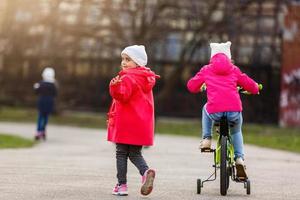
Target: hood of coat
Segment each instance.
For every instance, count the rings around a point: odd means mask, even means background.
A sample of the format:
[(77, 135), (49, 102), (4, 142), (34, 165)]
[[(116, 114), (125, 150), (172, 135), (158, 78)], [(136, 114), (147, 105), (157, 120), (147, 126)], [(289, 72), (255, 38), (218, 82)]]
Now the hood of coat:
[(231, 61), (226, 55), (222, 53), (219, 53), (215, 55), (210, 59), (210, 65), (212, 69), (213, 72), (218, 75), (226, 75), (230, 73), (231, 73), (234, 68), (234, 66), (231, 62)]
[(156, 82), (156, 79), (160, 78), (160, 76), (155, 74), (150, 68), (146, 67), (137, 67), (133, 68), (130, 68), (120, 71), (119, 75), (122, 76), (126, 75), (130, 78), (132, 77), (136, 82), (142, 89), (145, 92), (149, 92), (154, 86)]

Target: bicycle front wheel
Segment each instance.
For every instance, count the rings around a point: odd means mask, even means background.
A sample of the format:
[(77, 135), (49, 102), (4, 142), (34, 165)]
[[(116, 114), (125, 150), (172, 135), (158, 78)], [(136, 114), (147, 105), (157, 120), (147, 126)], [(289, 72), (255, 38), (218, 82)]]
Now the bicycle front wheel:
[(227, 194), (228, 184), (229, 181), (228, 176), (229, 176), (227, 168), (227, 136), (222, 136), (221, 139), (221, 144), (220, 161), (220, 192), (223, 196)]

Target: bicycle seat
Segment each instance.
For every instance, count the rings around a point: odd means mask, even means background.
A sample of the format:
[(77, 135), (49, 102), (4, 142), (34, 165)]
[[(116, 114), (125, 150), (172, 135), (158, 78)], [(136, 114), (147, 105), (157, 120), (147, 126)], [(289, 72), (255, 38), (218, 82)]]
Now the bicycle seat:
[[(214, 121), (214, 125), (215, 127), (219, 127), (221, 123), (221, 121)], [(235, 122), (231, 121), (227, 121), (227, 122), (231, 128), (232, 127), (235, 125)]]

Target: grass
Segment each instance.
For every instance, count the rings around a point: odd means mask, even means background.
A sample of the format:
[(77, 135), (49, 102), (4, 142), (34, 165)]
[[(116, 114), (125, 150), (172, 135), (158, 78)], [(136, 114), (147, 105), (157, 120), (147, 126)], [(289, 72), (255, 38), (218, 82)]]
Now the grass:
[(200, 121), (192, 120), (186, 120), (188, 119), (180, 120), (170, 120), (162, 118), (158, 118), (156, 125), (156, 132), (163, 134), (168, 134), (186, 136), (190, 136), (199, 137), (200, 135), (201, 126), (200, 125)]
[[(243, 132), (244, 142), (247, 144), (252, 144), (258, 146), (271, 148), (290, 151), (293, 152), (300, 153), (300, 128), (281, 128), (277, 126), (273, 125), (244, 124), (243, 125)], [(200, 137), (201, 126), (200, 122), (195, 121), (173, 122), (169, 122), (159, 121), (157, 124), (157, 132), (170, 134), (190, 136), (196, 137)]]
[(14, 136), (6, 134), (0, 134), (0, 149), (9, 148), (25, 148), (32, 147), (35, 143), (31, 140), (26, 139), (16, 136)]
[[(66, 112), (62, 113), (53, 115), (50, 116), (49, 121), (51, 123), (62, 125), (67, 125), (83, 127), (96, 128), (105, 128), (106, 126), (106, 120), (105, 116), (102, 115), (104, 114), (96, 114), (72, 112)], [(7, 107), (4, 107), (0, 108), (0, 121), (4, 121), (3, 122), (7, 121), (30, 122), (36, 122), (37, 118), (37, 112), (35, 109), (29, 108), (17, 108)]]
[(300, 153), (300, 129), (298, 128), (282, 128), (275, 126), (267, 125), (269, 126), (263, 126), (251, 124), (248, 125), (244, 127), (244, 132), (243, 136), (244, 136), (245, 143), (254, 144), (258, 146), (259, 146), (278, 149), (290, 151)]
[[(290, 151), (300, 153), (300, 128), (282, 128), (272, 125), (245, 124), (243, 126), (243, 134), (245, 143), (252, 144), (259, 146), (272, 148)], [(185, 136), (196, 137), (200, 138), (200, 134), (201, 128), (200, 119), (196, 120), (190, 119), (169, 119), (158, 117), (156, 125), (156, 132), (160, 134), (168, 134)], [(56, 124), (76, 126), (80, 127), (99, 128), (106, 128), (106, 116), (102, 113), (92, 113), (65, 112), (58, 115), (54, 115), (50, 117), (50, 123)], [(12, 121), (35, 122), (37, 113), (36, 114), (36, 109), (3, 107), (0, 110), (0, 121)]]

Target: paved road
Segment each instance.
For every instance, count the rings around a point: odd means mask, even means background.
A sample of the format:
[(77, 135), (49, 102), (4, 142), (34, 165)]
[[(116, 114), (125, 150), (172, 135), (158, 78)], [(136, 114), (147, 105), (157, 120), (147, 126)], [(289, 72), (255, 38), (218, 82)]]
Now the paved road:
[[(128, 171), (129, 197), (115, 197), (110, 194), (112, 188), (116, 181), (115, 174), (114, 145), (105, 141), (106, 133), (102, 130), (50, 125), (48, 141), (40, 143), (33, 148), (27, 149), (16, 149), (0, 150), (0, 200), (107, 200), (123, 199), (130, 200), (141, 199), (154, 200), (211, 199), (245, 199), (249, 200), (256, 199), (300, 199), (300, 155), (291, 153), (250, 146), (246, 146), (248, 173), (251, 179), (251, 196), (246, 195), (243, 185), (231, 182), (227, 197), (222, 197), (219, 193), (219, 180), (206, 184), (202, 190), (202, 195), (196, 195), (196, 178), (206, 178), (212, 170), (212, 155), (203, 155), (197, 150), (198, 139), (161, 135), (157, 135), (155, 139), (155, 146), (144, 150), (144, 154), (149, 165), (157, 170), (157, 177), (153, 193), (146, 197), (141, 197), (139, 193), (140, 181), (137, 171), (130, 162)], [(34, 124), (10, 123), (0, 123), (0, 132), (17, 134), (31, 139), (35, 128)]]

